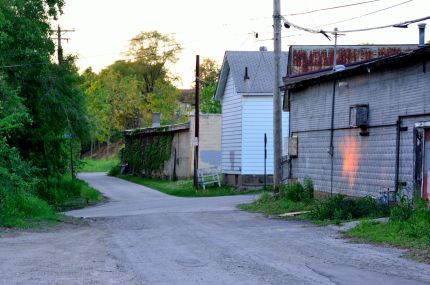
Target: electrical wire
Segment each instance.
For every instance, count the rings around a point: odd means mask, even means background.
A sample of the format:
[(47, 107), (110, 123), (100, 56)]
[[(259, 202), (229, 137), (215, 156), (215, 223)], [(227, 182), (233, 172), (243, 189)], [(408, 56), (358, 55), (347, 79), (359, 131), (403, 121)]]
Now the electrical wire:
[(322, 29), (318, 30), (311, 28), (302, 27), (291, 22), (285, 19), (283, 19), (286, 24), (297, 29), (305, 31), (311, 33), (320, 34), (320, 33), (328, 37), (327, 34), (331, 34), (348, 33), (365, 31), (381, 29), (392, 27), (404, 27), (410, 24), (430, 19), (430, 16), (426, 16), (418, 19), (410, 20), (407, 21), (394, 24), (387, 25), (374, 27), (358, 29), (348, 30), (331, 31), (322, 30)]
[(346, 22), (361, 18), (367, 16), (371, 15), (388, 10), (405, 4), (411, 2), (415, 0), (408, 0), (403, 2), (387, 7), (374, 11), (358, 16), (330, 23), (318, 26), (319, 27), (324, 27), (332, 25)]
[(355, 6), (365, 4), (382, 1), (380, 0), (369, 0), (371, 1), (367, 1), (354, 3), (343, 5), (330, 7), (318, 9), (302, 12), (294, 13), (283, 15), (284, 16), (293, 16), (304, 15), (319, 12), (330, 10), (338, 9), (343, 8)]

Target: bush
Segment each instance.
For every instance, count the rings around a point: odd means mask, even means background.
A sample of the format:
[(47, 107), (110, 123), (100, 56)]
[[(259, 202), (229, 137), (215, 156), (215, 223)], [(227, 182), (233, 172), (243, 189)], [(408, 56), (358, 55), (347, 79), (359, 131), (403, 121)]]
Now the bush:
[(321, 202), (316, 203), (309, 215), (311, 219), (324, 221), (325, 220), (332, 220), (337, 221), (355, 219), (365, 217), (376, 217), (388, 215), (388, 207), (379, 203), (371, 197), (366, 197), (357, 199), (347, 198), (346, 196), (338, 194), (332, 197), (330, 197)]
[(118, 163), (118, 165), (116, 165), (109, 170), (108, 175), (110, 176), (114, 176), (114, 177), (119, 175), (120, 173), (121, 175), (121, 167)]
[(390, 220), (395, 221), (406, 221), (412, 216), (414, 209), (414, 205), (413, 201), (408, 200), (406, 197), (402, 196), (399, 202), (396, 206), (392, 208), (390, 216)]
[(63, 177), (56, 179), (49, 179), (49, 184), (41, 183), (37, 188), (37, 195), (44, 200), (55, 209), (61, 211), (84, 207), (90, 202), (95, 202), (100, 200), (100, 196), (98, 192), (90, 187), (84, 182), (80, 180)]
[(280, 190), (280, 196), (294, 202), (308, 202), (312, 200), (313, 198), (313, 190), (314, 192), (312, 180), (308, 178), (305, 178), (303, 187), (301, 183), (297, 182), (292, 183), (288, 185), (282, 185), (281, 183)]
[(55, 220), (56, 216), (52, 208), (44, 201), (28, 193), (22, 191), (18, 191), (14, 193), (6, 193), (0, 189), (0, 199), (0, 226), (13, 227), (17, 226), (22, 227), (31, 225), (32, 222), (46, 220)]

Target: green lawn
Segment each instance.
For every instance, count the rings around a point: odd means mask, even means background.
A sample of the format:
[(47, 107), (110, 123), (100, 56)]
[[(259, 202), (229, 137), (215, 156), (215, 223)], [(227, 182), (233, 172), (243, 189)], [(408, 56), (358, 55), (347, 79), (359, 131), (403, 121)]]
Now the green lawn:
[(143, 185), (148, 187), (170, 195), (181, 197), (202, 197), (225, 196), (230, 195), (251, 194), (260, 193), (262, 190), (244, 191), (236, 191), (233, 187), (229, 186), (207, 186), (205, 192), (200, 188), (197, 192), (193, 186), (193, 180), (191, 179), (175, 181), (160, 180), (138, 177), (130, 175), (120, 175), (116, 177), (138, 184)]
[(119, 160), (117, 157), (110, 159), (93, 160), (91, 159), (86, 159), (82, 160), (82, 165), (79, 169), (79, 172), (107, 172), (113, 168), (115, 166), (119, 164)]
[[(409, 249), (409, 255), (423, 261), (430, 262), (430, 213), (426, 206), (417, 206), (408, 210), (400, 205), (392, 207), (390, 220), (386, 223), (380, 223), (372, 221), (363, 221), (356, 227), (346, 232), (345, 235), (348, 237), (354, 238), (359, 241), (363, 241), (380, 244), (386, 244)], [(400, 211), (401, 215), (397, 215)]]
[(82, 208), (100, 201), (101, 197), (100, 193), (89, 186), (86, 182), (76, 179), (72, 179), (68, 175), (60, 178), (50, 178), (48, 187), (44, 184), (40, 184), (34, 192), (17, 191), (12, 193), (0, 193), (0, 227), (18, 227), (23, 228), (36, 227), (40, 225), (55, 224), (61, 217), (56, 213), (59, 212)]

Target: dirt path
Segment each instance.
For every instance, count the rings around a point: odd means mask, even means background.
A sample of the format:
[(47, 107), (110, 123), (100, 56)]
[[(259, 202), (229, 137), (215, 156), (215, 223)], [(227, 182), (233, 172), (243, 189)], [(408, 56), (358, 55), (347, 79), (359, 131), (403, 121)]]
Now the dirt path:
[(333, 227), (316, 227), (304, 222), (267, 219), (260, 215), (241, 212), (234, 208), (237, 203), (249, 201), (254, 197), (241, 196), (210, 198), (176, 198), (124, 181), (98, 174), (86, 174), (80, 176), (112, 199), (110, 203), (69, 213), (76, 217), (86, 217), (85, 222), (78, 225), (63, 225), (46, 231), (9, 234), (0, 238), (0, 283), (11, 284), (317, 284), (430, 284), (430, 266), (402, 258), (400, 250), (369, 245), (352, 244), (340, 238)]

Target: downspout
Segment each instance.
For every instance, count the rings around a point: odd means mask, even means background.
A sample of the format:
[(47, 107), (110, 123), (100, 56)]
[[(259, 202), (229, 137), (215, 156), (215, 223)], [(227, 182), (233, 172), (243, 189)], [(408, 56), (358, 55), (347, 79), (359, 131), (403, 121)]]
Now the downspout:
[[(292, 138), (291, 137), (291, 102), (290, 97), (291, 99), (290, 92), (291, 91), (286, 91), (288, 103), (288, 113), (289, 111), (288, 118), (288, 139)], [(288, 179), (291, 180), (292, 178), (292, 160), (290, 156), (289, 149), (288, 150)], [(289, 148), (289, 143), (291, 142), (288, 142), (288, 146)], [(291, 50), (291, 47), (290, 48)]]
[(336, 85), (336, 81), (334, 78), (333, 83), (332, 101), (331, 114), (331, 121), (330, 136), (330, 140), (329, 153), (331, 157), (331, 163), (330, 182), (330, 195), (334, 194), (333, 193), (333, 185), (334, 165), (334, 125), (335, 107), (335, 103)]
[(396, 124), (396, 150), (395, 169), (395, 177), (394, 181), (395, 193), (398, 193), (399, 187), (399, 178), (400, 158), (400, 137), (401, 121), (401, 117), (399, 116), (397, 121)]

